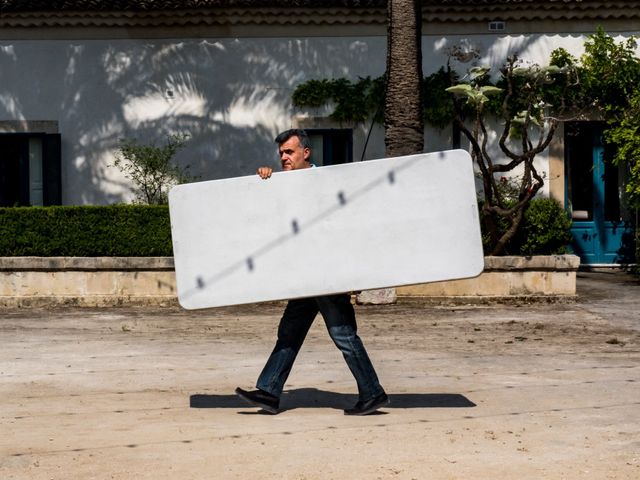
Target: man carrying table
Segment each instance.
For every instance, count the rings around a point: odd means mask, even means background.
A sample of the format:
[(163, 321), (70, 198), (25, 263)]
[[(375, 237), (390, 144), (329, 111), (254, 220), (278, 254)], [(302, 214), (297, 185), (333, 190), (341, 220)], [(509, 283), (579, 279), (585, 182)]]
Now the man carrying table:
[[(354, 407), (344, 410), (345, 415), (367, 415), (390, 403), (389, 399), (379, 382), (377, 375), (358, 333), (354, 310), (348, 293), (339, 294), (290, 300), (285, 309), (278, 328), (277, 342), (257, 381), (257, 389), (249, 392), (237, 387), (236, 394), (250, 404), (273, 414), (278, 413), (281, 394), (296, 357), (318, 312), (322, 315), (331, 338), (342, 353), (349, 368), (356, 380), (359, 394), (359, 399)], [(281, 133), (276, 138), (282, 170), (287, 171), (313, 167), (310, 161), (311, 153), (311, 144), (308, 136), (304, 130), (292, 129)], [(269, 179), (273, 170), (269, 167), (260, 167), (257, 173), (263, 179)]]

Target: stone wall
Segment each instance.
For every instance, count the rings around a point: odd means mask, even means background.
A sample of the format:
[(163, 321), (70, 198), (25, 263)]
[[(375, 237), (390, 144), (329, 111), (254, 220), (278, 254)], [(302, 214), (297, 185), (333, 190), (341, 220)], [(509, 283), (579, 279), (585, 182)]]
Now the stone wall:
[(128, 305), (155, 305), (176, 304), (176, 285), (173, 258), (169, 257), (0, 257), (0, 306), (39, 306), (62, 305), (97, 306)]
[(574, 255), (555, 255), (551, 256), (515, 257), (485, 257), (485, 268), (482, 274), (475, 278), (401, 287), (396, 290), (399, 298), (427, 297), (432, 300), (445, 299), (463, 301), (473, 301), (529, 299), (568, 299), (576, 297), (576, 273), (580, 264), (580, 258)]
[[(173, 259), (169, 257), (149, 257), (139, 258), (101, 257), (95, 258), (73, 257), (0, 257), (0, 307), (70, 305), (89, 306), (140, 305), (176, 305), (176, 286)], [(433, 301), (476, 301), (522, 299), (559, 299), (574, 298), (576, 294), (576, 272), (579, 266), (579, 258), (572, 255), (521, 257), (485, 257), (485, 271), (477, 278), (401, 287), (397, 289), (398, 299), (418, 299)]]

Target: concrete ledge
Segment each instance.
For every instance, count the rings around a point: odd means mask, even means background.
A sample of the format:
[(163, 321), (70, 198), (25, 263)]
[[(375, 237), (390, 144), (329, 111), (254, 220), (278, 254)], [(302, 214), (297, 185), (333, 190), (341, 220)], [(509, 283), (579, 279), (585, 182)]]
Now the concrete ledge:
[(180, 306), (175, 295), (146, 296), (140, 295), (135, 296), (123, 295), (90, 295), (80, 296), (76, 295), (38, 296), (0, 296), (0, 308), (41, 308), (64, 307), (85, 307), (89, 308), (94, 307), (143, 307), (147, 306), (158, 307), (170, 306), (175, 307)]
[(551, 255), (547, 256), (533, 256), (529, 257), (517, 256), (501, 256), (503, 257), (489, 256), (485, 257), (485, 272), (498, 271), (562, 271), (573, 272), (577, 271), (580, 266), (580, 258), (575, 255)]
[(398, 303), (403, 304), (414, 304), (429, 305), (448, 306), (471, 305), (517, 305), (540, 304), (555, 304), (572, 303), (578, 300), (578, 295), (521, 295), (499, 296), (432, 296), (426, 295), (424, 296), (398, 296)]
[(174, 261), (172, 257), (31, 257), (0, 257), (0, 271), (125, 271), (174, 271)]
[(485, 268), (482, 274), (475, 278), (401, 287), (397, 289), (398, 297), (445, 297), (449, 299), (458, 298), (462, 301), (466, 301), (470, 298), (483, 299), (528, 298), (532, 299), (554, 297), (574, 298), (576, 294), (576, 273), (580, 264), (579, 256), (571, 255), (554, 255), (552, 256), (515, 257), (485, 257)]
[(42, 307), (56, 305), (97, 307), (102, 306), (127, 305), (162, 305), (177, 304), (173, 257), (0, 257), (0, 306), (11, 307)]
[[(177, 305), (173, 257), (0, 257), (0, 307), (43, 307), (55, 305), (82, 306), (92, 307), (122, 305)], [(476, 278), (401, 287), (397, 289), (398, 301), (420, 300), (435, 303), (460, 302), (467, 303), (505, 301), (553, 301), (560, 298), (570, 299), (576, 296), (576, 272), (579, 266), (579, 257), (571, 255), (520, 257), (485, 257), (485, 271)]]

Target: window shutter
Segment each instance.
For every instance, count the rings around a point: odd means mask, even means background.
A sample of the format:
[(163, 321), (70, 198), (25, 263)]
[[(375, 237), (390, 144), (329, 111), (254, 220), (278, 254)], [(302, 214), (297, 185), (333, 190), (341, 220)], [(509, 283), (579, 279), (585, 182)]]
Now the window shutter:
[(18, 179), (19, 185), (19, 205), (24, 206), (30, 205), (29, 190), (29, 144), (25, 137), (21, 135), (20, 137), (18, 148), (19, 175)]
[(45, 206), (50, 205), (59, 205), (62, 203), (61, 180), (61, 134), (48, 134), (44, 136), (43, 143), (43, 202)]

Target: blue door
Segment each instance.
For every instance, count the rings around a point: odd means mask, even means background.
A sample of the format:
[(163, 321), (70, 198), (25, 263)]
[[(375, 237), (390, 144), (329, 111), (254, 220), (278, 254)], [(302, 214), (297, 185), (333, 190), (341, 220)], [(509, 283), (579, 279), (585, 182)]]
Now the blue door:
[(623, 172), (611, 162), (611, 151), (603, 142), (604, 123), (600, 122), (568, 122), (565, 126), (566, 205), (571, 214), (573, 222), (572, 230), (573, 238), (572, 249), (581, 259), (581, 264), (592, 265), (629, 264), (633, 258), (633, 231), (631, 217), (624, 204), (624, 179)]

